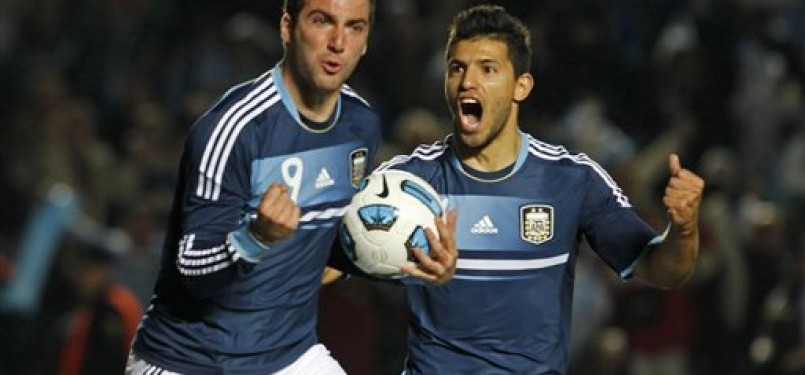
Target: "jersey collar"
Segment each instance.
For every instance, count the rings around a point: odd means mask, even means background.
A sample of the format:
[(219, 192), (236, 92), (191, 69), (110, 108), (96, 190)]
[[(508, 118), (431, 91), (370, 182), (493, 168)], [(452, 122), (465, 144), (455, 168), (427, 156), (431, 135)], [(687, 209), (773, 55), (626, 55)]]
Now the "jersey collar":
[[(464, 165), (455, 151), (456, 148), (454, 146), (450, 159), (453, 166), (463, 174), (472, 179), (480, 182), (493, 183), (502, 181), (507, 179), (516, 173), (521, 168), (525, 161), (528, 154), (529, 145), (528, 140), (528, 135), (519, 130), (521, 137), (521, 142), (517, 158), (513, 166), (509, 172), (502, 176), (490, 178), (487, 173), (480, 172)], [(452, 135), (448, 137), (447, 142), (453, 143), (453, 137)]]

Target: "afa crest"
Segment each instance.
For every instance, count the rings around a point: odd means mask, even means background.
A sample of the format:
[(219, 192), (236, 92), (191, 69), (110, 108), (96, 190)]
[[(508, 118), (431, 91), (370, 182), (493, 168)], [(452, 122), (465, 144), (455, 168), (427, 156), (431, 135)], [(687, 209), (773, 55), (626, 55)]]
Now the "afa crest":
[(364, 176), (367, 167), (368, 149), (364, 148), (354, 149), (350, 154), (350, 170), (351, 182), (354, 188), (358, 188)]
[(541, 244), (549, 240), (553, 237), (554, 221), (554, 212), (553, 207), (546, 205), (528, 205), (520, 207), (520, 230), (521, 238), (525, 241), (537, 244)]

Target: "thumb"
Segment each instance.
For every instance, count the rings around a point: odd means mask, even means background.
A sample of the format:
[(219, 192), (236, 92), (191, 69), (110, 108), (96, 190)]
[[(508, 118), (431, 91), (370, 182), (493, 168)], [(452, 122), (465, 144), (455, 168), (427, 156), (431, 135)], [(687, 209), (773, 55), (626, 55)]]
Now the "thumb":
[(681, 170), (682, 169), (680, 161), (678, 155), (674, 153), (672, 153), (669, 157), (669, 163), (670, 175), (672, 176), (676, 176)]

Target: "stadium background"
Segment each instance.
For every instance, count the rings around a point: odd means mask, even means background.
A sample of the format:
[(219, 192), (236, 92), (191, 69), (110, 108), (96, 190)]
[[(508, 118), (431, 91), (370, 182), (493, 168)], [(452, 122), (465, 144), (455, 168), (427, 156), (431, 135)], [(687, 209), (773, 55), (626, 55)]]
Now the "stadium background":
[[(682, 289), (662, 292), (620, 282), (586, 249), (578, 264), (572, 358), (574, 374), (658, 374), (664, 367), (670, 374), (805, 374), (805, 19), (805, 1), (791, 0), (514, 0), (496, 1), (527, 22), (533, 34), (535, 90), (522, 109), (521, 125), (538, 137), (588, 153), (612, 173), (650, 220), (661, 220), (659, 202), (669, 150), (680, 151), (683, 163), (706, 177), (708, 185), (701, 215), (702, 253), (695, 277)], [(122, 282), (146, 305), (158, 263), (161, 232), (169, 206), (182, 139), (192, 120), (232, 84), (258, 75), (276, 64), (282, 53), (277, 33), (281, 1), (55, 0), (0, 0), (0, 277), (1, 295), (0, 374), (48, 374), (58, 365), (60, 350), (68, 344), (66, 324), (87, 301), (82, 288), (91, 266)], [(369, 51), (349, 83), (378, 109), (386, 127), (381, 160), (442, 136), (450, 129), (441, 88), (445, 31), (451, 15), (475, 1), (379, 0)], [(393, 286), (354, 280), (324, 289), (320, 335), (351, 374), (397, 374), (404, 356), (405, 319), (401, 291)], [(36, 226), (54, 215), (53, 206), (69, 219), (68, 234), (56, 226)], [(77, 210), (63, 202), (79, 197)]]

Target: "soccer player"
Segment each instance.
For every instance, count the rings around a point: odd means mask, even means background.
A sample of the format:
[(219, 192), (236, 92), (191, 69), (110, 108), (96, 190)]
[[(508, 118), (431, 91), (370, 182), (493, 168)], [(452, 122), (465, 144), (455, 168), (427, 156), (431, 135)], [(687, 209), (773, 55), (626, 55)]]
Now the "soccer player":
[(606, 264), (624, 279), (635, 277), (657, 287), (675, 287), (685, 282), (693, 272), (698, 250), (698, 208), (704, 185), (702, 178), (682, 167), (676, 154), (669, 157), (670, 176), (663, 200), (669, 212), (669, 226), (659, 234), (640, 218), (615, 182), (598, 164), (583, 154), (571, 153), (563, 147), (543, 142), (519, 130), (518, 109), (535, 84), (530, 72), (530, 35), (523, 23), (498, 6), (481, 5), (459, 12), (450, 26), (446, 52), (445, 96), (453, 117), (453, 133), (443, 141), (419, 147), (411, 155), (395, 157), (377, 169), (406, 169), (428, 180), (458, 211), (455, 235), (460, 255), (452, 282), (434, 288), (415, 283), (406, 283), (406, 302), (411, 317), (405, 375), (474, 374), (558, 374), (567, 372), (574, 268), (582, 235)]
[[(375, 154), (380, 138), (379, 119), (366, 102), (345, 84), (366, 49), (375, 0), (286, 0), (279, 26), (285, 54), (281, 62), (264, 75), (234, 87), (196, 121), (189, 134), (180, 166), (180, 177), (163, 253), (162, 264), (151, 306), (144, 315), (133, 345), (126, 374), (256, 374), (345, 374), (343, 369), (316, 337), (317, 307), (322, 273), (336, 238), (338, 220)], [(419, 266), (406, 268), (409, 273), (437, 285), (450, 279), (456, 261), (445, 251), (439, 260), (420, 258)], [(437, 222), (437, 232), (445, 238), (450, 237), (445, 223)], [(429, 244), (439, 251), (445, 250), (439, 241)]]

